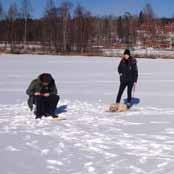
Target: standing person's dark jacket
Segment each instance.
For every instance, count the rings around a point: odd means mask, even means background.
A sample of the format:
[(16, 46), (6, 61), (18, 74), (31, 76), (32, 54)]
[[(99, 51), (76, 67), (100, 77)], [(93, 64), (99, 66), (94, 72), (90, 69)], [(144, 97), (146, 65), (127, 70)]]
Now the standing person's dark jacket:
[(50, 93), (51, 96), (52, 94), (57, 95), (57, 90), (55, 82), (51, 75), (52, 74), (47, 74), (49, 78), (49, 85), (46, 87), (42, 85), (42, 76), (46, 74), (46, 73), (43, 74), (39, 75), (39, 77), (38, 78), (33, 80), (26, 91), (27, 95), (29, 95), (28, 104), (28, 105), (31, 110), (33, 109), (34, 99), (34, 93), (38, 92), (43, 93)]
[(123, 59), (121, 60), (119, 65), (118, 68), (118, 72), (120, 76), (120, 82), (126, 83), (129, 82), (133, 82), (131, 83), (137, 82), (138, 76), (138, 72), (137, 63), (136, 59), (135, 59), (131, 57), (127, 60)]

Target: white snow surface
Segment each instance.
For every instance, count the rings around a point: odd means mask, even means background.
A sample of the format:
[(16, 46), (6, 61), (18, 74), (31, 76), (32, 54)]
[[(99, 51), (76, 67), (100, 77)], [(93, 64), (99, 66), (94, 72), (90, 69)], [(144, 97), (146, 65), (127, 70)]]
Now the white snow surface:
[[(119, 85), (119, 79), (117, 71), (117, 67), (120, 59), (112, 58), (88, 57), (44, 56), (21, 55), (1, 55), (0, 58), (0, 151), (0, 173), (3, 174), (174, 174), (174, 91), (174, 60), (160, 60), (138, 59), (139, 75), (139, 80), (136, 88), (135, 97), (141, 98), (140, 104), (131, 108), (130, 111), (122, 113), (111, 113), (105, 112), (111, 103), (115, 102), (115, 99)], [(33, 114), (29, 110), (26, 103), (27, 98), (25, 91), (32, 79), (36, 78), (39, 74), (44, 72), (48, 72), (52, 74), (56, 81), (61, 99), (58, 107), (63, 107), (67, 106), (67, 112), (62, 112), (59, 116), (67, 120), (55, 121), (50, 118), (44, 118), (41, 120), (35, 120)], [(127, 96), (125, 92), (122, 100)]]

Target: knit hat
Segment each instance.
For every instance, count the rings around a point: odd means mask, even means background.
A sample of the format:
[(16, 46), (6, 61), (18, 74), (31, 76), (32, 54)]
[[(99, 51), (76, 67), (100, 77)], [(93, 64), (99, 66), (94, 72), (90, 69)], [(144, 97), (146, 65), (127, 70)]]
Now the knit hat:
[(130, 50), (129, 49), (125, 49), (124, 54), (125, 55), (129, 55), (130, 57)]

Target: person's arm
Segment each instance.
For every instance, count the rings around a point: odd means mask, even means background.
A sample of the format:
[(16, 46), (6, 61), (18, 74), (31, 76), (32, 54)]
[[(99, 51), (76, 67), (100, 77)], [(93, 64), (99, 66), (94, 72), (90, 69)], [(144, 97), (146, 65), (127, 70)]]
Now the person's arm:
[(135, 60), (134, 58), (132, 64), (133, 62), (133, 75), (134, 83), (137, 83), (138, 77), (138, 70), (136, 58)]
[(52, 95), (50, 94), (57, 95), (58, 92), (55, 82), (54, 83), (52, 86), (49, 94)]
[(30, 96), (34, 95), (35, 94), (35, 90), (36, 80), (33, 80), (30, 84), (26, 91), (26, 94)]
[(122, 72), (122, 60), (121, 60), (118, 66), (118, 73), (121, 74)]

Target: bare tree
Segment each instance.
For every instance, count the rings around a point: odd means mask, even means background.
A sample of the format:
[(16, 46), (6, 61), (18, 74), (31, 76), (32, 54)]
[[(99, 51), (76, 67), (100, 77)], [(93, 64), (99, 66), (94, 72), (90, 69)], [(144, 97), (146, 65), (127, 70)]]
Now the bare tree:
[(93, 24), (94, 29), (94, 33), (93, 42), (98, 45), (102, 45), (103, 43), (102, 42), (103, 34), (102, 30), (103, 26), (103, 22), (102, 21), (99, 17), (95, 17), (92, 26)]
[(138, 20), (137, 16), (134, 16), (132, 15), (128, 12), (127, 12), (123, 15), (125, 16), (120, 16), (117, 21), (117, 32), (120, 39), (123, 43), (127, 44), (127, 47), (134, 47), (132, 46), (136, 43), (137, 31)]
[(26, 46), (27, 38), (27, 22), (30, 17), (31, 19), (31, 14), (32, 8), (30, 0), (22, 0), (21, 8), (21, 12), (22, 18), (23, 18), (25, 22), (24, 27), (24, 46)]
[(17, 4), (15, 3), (14, 3), (10, 5), (8, 11), (8, 16), (7, 16), (9, 20), (14, 22), (17, 18), (18, 14)]
[(4, 16), (3, 6), (2, 5), (1, 0), (0, 3), (0, 21), (3, 20)]
[(149, 34), (143, 38), (143, 40), (147, 40), (156, 41), (156, 40), (158, 36), (156, 28), (157, 21), (155, 19), (155, 14), (153, 10), (151, 5), (150, 4), (146, 4), (145, 8), (143, 9), (144, 19), (144, 23), (146, 27), (146, 32)]
[(130, 25), (131, 17), (132, 17), (130, 13), (128, 12), (126, 12), (122, 18), (122, 22), (123, 26), (122, 30), (123, 34), (123, 42), (127, 44), (129, 47), (130, 41)]
[(90, 37), (90, 35), (92, 28), (90, 18), (91, 20), (91, 15), (89, 11), (85, 10), (81, 5), (78, 5), (75, 10), (74, 15), (74, 38), (75, 42), (74, 42), (78, 51), (82, 52), (86, 51)]
[(103, 21), (103, 30), (102, 28), (103, 38), (104, 40), (102, 41), (106, 44), (104, 45), (108, 47), (112, 46), (112, 40), (114, 28), (114, 26), (113, 28), (114, 24), (113, 22), (114, 20), (113, 16), (109, 15), (111, 16), (108, 16), (104, 17), (102, 21)]
[(58, 31), (59, 27), (58, 29), (58, 10), (55, 4), (54, 0), (47, 0), (46, 2), (46, 6), (44, 14), (45, 27), (44, 25), (45, 30), (44, 35), (46, 42), (50, 43), (49, 44), (49, 50), (56, 49), (56, 51), (58, 51), (58, 47), (59, 47), (57, 42), (58, 38), (58, 33), (59, 35)]
[(63, 50), (66, 51), (67, 51), (68, 46), (69, 48), (68, 43), (68, 26), (70, 22), (70, 10), (72, 7), (72, 3), (71, 3), (68, 1), (63, 1), (60, 7), (60, 11), (61, 15), (60, 13), (62, 19), (63, 29)]
[(18, 16), (18, 11), (16, 3), (14, 3), (10, 5), (8, 11), (7, 16), (9, 23), (9, 41), (11, 44), (11, 50), (15, 49), (14, 48), (14, 42), (16, 39), (15, 26), (15, 22)]
[(143, 10), (143, 12), (145, 20), (151, 20), (155, 18), (155, 14), (152, 8), (151, 4), (148, 3), (148, 5), (147, 3)]
[(122, 16), (120, 16), (117, 21), (117, 31), (119, 39), (122, 41), (124, 37), (124, 34), (123, 29), (124, 31), (123, 26), (123, 21)]
[(138, 21), (139, 25), (143, 24), (145, 22), (145, 18), (143, 10), (142, 12), (141, 10), (139, 14)]

